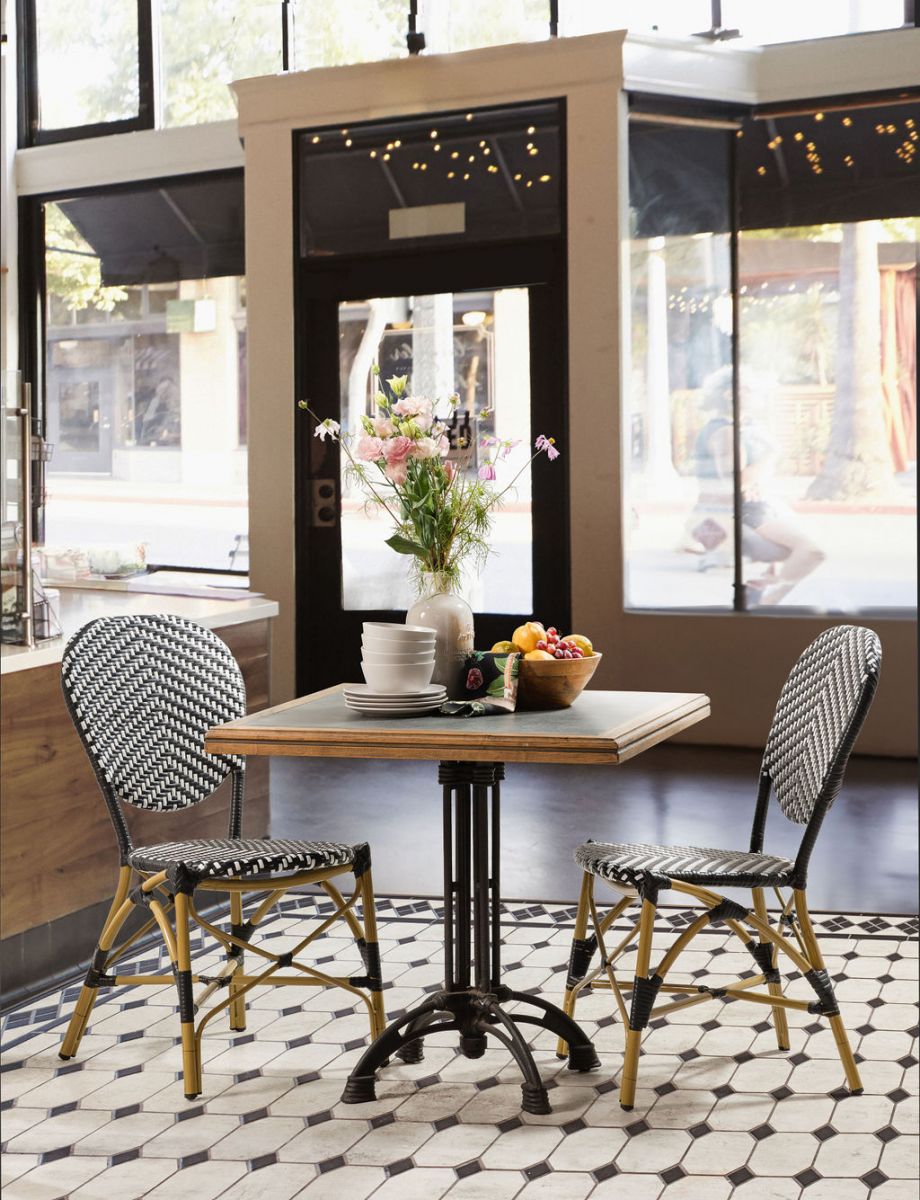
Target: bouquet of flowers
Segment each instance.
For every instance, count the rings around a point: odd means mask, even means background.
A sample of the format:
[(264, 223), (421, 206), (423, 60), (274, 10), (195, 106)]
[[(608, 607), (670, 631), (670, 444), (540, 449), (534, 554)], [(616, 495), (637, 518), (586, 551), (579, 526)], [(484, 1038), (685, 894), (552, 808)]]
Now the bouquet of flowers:
[[(379, 386), (375, 397), (376, 415), (361, 417), (361, 432), (344, 431), (336, 420), (318, 418), (305, 400), (298, 403), (317, 421), (315, 436), (339, 443), (347, 459), (346, 476), (357, 483), (366, 495), (368, 505), (384, 510), (394, 522), (394, 532), (386, 543), (397, 553), (413, 556), (416, 581), (420, 589), (429, 584), (437, 591), (457, 590), (462, 564), (470, 557), (480, 569), (491, 550), (488, 541), (492, 515), (533, 460), (543, 454), (551, 461), (560, 456), (552, 438), (539, 435), (530, 456), (505, 485), (497, 486), (498, 469), (520, 442), (489, 436), (480, 437), (480, 466), (474, 475), (466, 469), (472, 457), (472, 446), (459, 446), (459, 454), (452, 454), (447, 430), (460, 398), (455, 394), (446, 399), (447, 412), (439, 414), (437, 401), (410, 394), (408, 375), (386, 379), (386, 392)], [(482, 410), (476, 420), (491, 416), (491, 410)]]

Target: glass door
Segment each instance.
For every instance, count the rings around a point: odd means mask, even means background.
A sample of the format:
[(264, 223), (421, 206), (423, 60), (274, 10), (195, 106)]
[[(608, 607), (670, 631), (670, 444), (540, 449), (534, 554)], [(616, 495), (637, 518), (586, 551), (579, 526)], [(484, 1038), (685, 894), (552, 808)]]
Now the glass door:
[[(553, 435), (565, 446), (564, 274), (557, 249), (545, 245), (490, 248), (488, 255), (444, 253), (392, 268), (381, 262), (366, 262), (362, 271), (302, 276), (302, 291), (326, 293), (302, 296), (300, 395), (321, 418), (332, 417), (350, 430), (374, 412), (374, 363), (384, 376), (409, 374), (414, 392), (443, 400), (455, 392), (459, 397), (455, 421), (458, 434), (472, 441), (472, 452), (463, 470), (478, 472), (481, 436), (520, 441), (505, 465), (508, 480), (526, 460), (537, 434)], [(298, 411), (298, 688), (302, 693), (345, 680), (360, 680), (360, 634), (363, 620), (402, 620), (415, 597), (407, 560), (384, 544), (392, 532), (389, 521), (367, 507), (362, 491), (345, 475), (345, 459), (336, 446), (313, 437), (313, 420)], [(552, 464), (541, 459), (533, 470), (525, 469), (491, 527), (491, 555), (481, 571), (468, 570), (461, 590), (474, 609), (477, 647), (487, 648), (532, 616), (562, 627), (569, 622), (568, 550), (566, 542), (566, 472), (564, 456)]]

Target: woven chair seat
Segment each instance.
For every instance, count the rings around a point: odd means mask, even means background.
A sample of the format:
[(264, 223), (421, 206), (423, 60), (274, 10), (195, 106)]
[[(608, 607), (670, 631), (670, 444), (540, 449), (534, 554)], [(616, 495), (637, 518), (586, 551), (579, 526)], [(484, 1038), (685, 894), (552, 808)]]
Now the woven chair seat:
[(639, 887), (649, 882), (664, 886), (671, 880), (704, 886), (736, 886), (740, 887), (781, 886), (794, 874), (794, 864), (787, 859), (750, 851), (723, 850), (693, 847), (588, 842), (579, 846), (574, 853), (576, 864), (592, 875), (631, 887)]
[(153, 872), (182, 870), (187, 876), (198, 879), (215, 878), (238, 878), (280, 872), (311, 870), (352, 864), (357, 847), (339, 843), (274, 839), (203, 839), (167, 843), (136, 848), (130, 855), (130, 865), (140, 871)]

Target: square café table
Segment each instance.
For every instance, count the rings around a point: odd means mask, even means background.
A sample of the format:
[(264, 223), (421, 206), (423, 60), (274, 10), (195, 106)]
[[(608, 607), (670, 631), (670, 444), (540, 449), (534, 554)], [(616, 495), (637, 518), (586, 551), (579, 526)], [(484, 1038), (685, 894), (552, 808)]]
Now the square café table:
[[(443, 808), (445, 986), (390, 1024), (361, 1057), (347, 1081), (342, 1100), (353, 1104), (375, 1100), (375, 1072), (395, 1055), (407, 1062), (422, 1061), (424, 1035), (449, 1030), (458, 1032), (460, 1052), (473, 1059), (484, 1054), (488, 1034), (508, 1048), (523, 1074), (522, 1108), (537, 1115), (551, 1111), (548, 1098), (529, 1046), (518, 1025), (536, 1025), (555, 1033), (569, 1045), (569, 1068), (583, 1073), (600, 1065), (592, 1043), (578, 1025), (551, 1002), (502, 986), (500, 954), (500, 786), (506, 762), (619, 764), (709, 716), (709, 699), (703, 694), (612, 691), (585, 691), (571, 708), (467, 718), (430, 715), (407, 718), (364, 715), (347, 708), (339, 685), (213, 728), (206, 734), (205, 749), (214, 754), (419, 760), (437, 760)], [(515, 1011), (506, 1011), (508, 1001), (516, 1002)]]

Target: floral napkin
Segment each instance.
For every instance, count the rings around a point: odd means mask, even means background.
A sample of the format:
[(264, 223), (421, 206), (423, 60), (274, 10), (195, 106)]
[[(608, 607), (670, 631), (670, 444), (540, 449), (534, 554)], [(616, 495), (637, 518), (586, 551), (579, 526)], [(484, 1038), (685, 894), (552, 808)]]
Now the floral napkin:
[(465, 691), (465, 698), (445, 701), (439, 711), (445, 716), (474, 717), (515, 711), (517, 697), (520, 654), (516, 652), (502, 653), (474, 651), (466, 657), (461, 678), (461, 691)]

